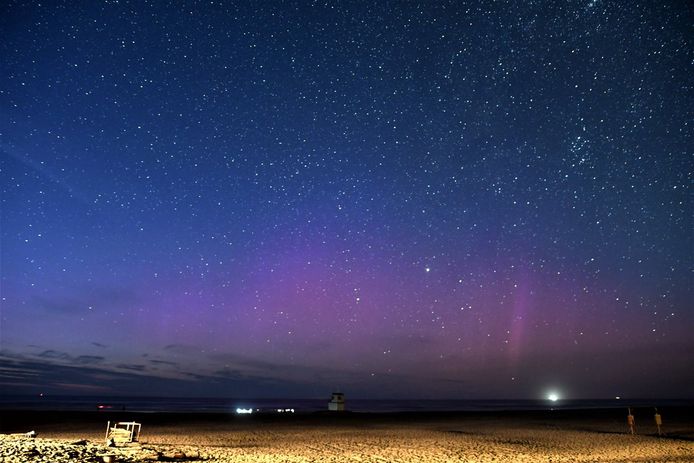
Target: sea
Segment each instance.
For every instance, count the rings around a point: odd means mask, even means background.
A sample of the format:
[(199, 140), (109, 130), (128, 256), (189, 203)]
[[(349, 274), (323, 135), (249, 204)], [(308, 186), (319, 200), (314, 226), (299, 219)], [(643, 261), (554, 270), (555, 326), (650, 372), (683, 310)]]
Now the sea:
[[(310, 399), (186, 398), (164, 397), (122, 397), (39, 395), (34, 396), (20, 395), (0, 395), (0, 409), (11, 410), (86, 411), (100, 410), (105, 411), (127, 410), (134, 412), (239, 413), (251, 411), (255, 413), (313, 413), (327, 410), (328, 398)], [(587, 399), (550, 401), (546, 400), (412, 400), (391, 399), (385, 400), (350, 398), (346, 398), (346, 410), (353, 412), (373, 413), (416, 412), (495, 411), (505, 411), (583, 409), (666, 407), (694, 407), (694, 400), (650, 399)]]

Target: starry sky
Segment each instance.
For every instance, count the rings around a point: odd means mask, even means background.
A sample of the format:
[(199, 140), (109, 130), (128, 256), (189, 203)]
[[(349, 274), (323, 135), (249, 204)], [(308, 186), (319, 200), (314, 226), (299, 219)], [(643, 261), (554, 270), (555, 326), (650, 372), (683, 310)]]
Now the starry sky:
[(7, 393), (127, 394), (232, 397), (322, 397), (339, 388), (354, 398), (540, 398), (550, 389), (570, 398), (691, 397), (694, 382), (692, 197), (693, 9), (690, 2), (548, 1), (257, 1), (65, 1), (31, 2), (3, 1), (0, 19), (1, 292), (0, 391)]

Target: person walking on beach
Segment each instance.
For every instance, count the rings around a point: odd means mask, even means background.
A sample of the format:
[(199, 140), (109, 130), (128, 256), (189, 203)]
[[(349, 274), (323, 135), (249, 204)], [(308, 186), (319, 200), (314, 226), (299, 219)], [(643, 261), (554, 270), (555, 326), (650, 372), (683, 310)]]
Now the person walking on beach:
[(631, 412), (631, 408), (628, 408), (628, 414), (627, 419), (628, 425), (630, 429), (630, 432), (633, 436), (635, 433), (635, 419)]

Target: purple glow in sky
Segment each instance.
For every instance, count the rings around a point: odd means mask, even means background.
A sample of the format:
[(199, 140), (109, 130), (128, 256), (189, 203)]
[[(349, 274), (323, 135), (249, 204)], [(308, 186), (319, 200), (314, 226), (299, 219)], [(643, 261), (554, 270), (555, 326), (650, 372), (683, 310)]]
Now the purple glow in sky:
[(50, 4), (9, 1), (0, 13), (1, 266), (0, 391), (4, 393), (82, 393), (249, 397), (322, 397), (338, 387), (353, 397), (458, 398), (540, 398), (553, 386), (565, 397), (691, 397), (694, 312), (692, 220), (692, 7), (684, 3), (665, 5), (575, 1), (378, 3), (338, 2), (253, 2), (243, 5), (190, 2), (55, 2)]

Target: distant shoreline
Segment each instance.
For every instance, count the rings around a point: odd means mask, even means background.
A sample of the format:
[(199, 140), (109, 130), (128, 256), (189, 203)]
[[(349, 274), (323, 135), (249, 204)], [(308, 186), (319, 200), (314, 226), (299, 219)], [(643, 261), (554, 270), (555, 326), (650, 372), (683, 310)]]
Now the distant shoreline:
[[(73, 411), (96, 411), (105, 412), (122, 410), (145, 413), (234, 413), (236, 409), (251, 409), (255, 412), (274, 413), (278, 410), (288, 410), (288, 413), (299, 414), (327, 411), (328, 399), (298, 399), (188, 398), (146, 397), (74, 396), (41, 396), (5, 395), (0, 398), (0, 410)], [(559, 400), (555, 402), (547, 400), (466, 400), (458, 399), (440, 400), (390, 399), (386, 400), (368, 399), (351, 399), (347, 396), (346, 409), (358, 413), (385, 413), (426, 412), (517, 411), (570, 410), (593, 410), (598, 409), (666, 407), (674, 408), (685, 407), (694, 407), (694, 399), (589, 399)]]
[[(94, 423), (104, 424), (108, 421), (141, 421), (147, 423), (166, 426), (174, 424), (217, 423), (243, 427), (265, 424), (276, 424), (299, 423), (305, 425), (346, 425), (366, 423), (397, 423), (460, 420), (483, 420), (520, 421), (548, 420), (552, 422), (604, 420), (617, 423), (626, 420), (627, 407), (522, 410), (493, 410), (427, 411), (361, 412), (350, 411), (340, 412), (314, 411), (291, 413), (262, 412), (244, 416), (233, 412), (209, 412), (107, 410), (75, 411), (8, 409), (0, 409), (0, 433), (25, 432), (37, 427), (43, 426), (51, 429), (66, 423), (87, 429)], [(659, 412), (667, 423), (676, 422), (694, 426), (694, 405), (682, 406), (658, 407)], [(654, 411), (653, 407), (631, 407), (632, 412), (640, 423), (651, 422)]]

